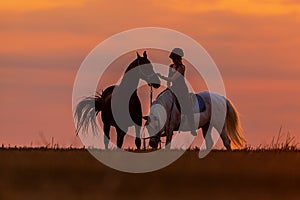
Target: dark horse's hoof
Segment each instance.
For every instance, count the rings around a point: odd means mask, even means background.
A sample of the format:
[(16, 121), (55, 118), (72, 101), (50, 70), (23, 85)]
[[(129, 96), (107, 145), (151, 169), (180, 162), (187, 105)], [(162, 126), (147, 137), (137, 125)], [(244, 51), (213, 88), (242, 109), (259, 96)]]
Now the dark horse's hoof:
[(158, 145), (160, 141), (160, 139), (155, 137), (151, 137), (149, 141), (150, 148), (151, 147), (157, 149), (158, 147)]
[(141, 146), (141, 139), (140, 138), (136, 138), (135, 140), (135, 144), (138, 150), (140, 150)]

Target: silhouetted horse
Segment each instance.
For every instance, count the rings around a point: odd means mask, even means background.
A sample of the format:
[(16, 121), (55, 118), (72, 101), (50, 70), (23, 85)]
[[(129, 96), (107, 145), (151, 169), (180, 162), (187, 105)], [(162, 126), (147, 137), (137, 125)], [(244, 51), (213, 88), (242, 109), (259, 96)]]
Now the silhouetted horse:
[[(137, 95), (137, 87), (140, 79), (145, 80), (149, 86), (156, 88), (160, 88), (160, 80), (153, 70), (153, 66), (148, 59), (145, 51), (142, 58), (137, 52), (137, 58), (128, 66), (122, 79), (119, 85), (114, 85), (107, 88), (103, 91), (101, 95), (97, 95), (92, 97), (87, 97), (78, 104), (75, 111), (75, 117), (77, 124), (76, 131), (77, 135), (82, 128), (82, 132), (87, 132), (91, 124), (94, 134), (96, 130), (96, 117), (101, 110), (101, 115), (104, 126), (104, 135), (105, 133), (104, 141), (105, 147), (107, 150), (109, 144), (110, 136), (109, 134), (111, 126), (115, 127), (117, 132), (117, 147), (122, 148), (124, 137), (128, 130), (128, 127), (135, 125), (136, 136), (135, 143), (136, 146), (139, 150), (141, 146), (140, 132), (140, 128), (142, 125), (142, 112), (141, 103)], [(115, 113), (117, 115), (117, 121)]]

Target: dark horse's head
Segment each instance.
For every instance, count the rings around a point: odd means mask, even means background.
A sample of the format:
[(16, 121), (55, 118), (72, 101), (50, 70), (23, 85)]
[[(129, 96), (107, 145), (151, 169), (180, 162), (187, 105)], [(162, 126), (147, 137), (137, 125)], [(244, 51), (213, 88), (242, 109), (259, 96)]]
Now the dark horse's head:
[(156, 73), (154, 72), (153, 67), (150, 61), (148, 60), (146, 51), (144, 51), (143, 56), (140, 56), (139, 53), (137, 53), (137, 57), (129, 66), (126, 70), (125, 73), (133, 69), (137, 70), (138, 75), (139, 77), (147, 82), (149, 86), (153, 86), (155, 88), (159, 88), (160, 86), (160, 80)]

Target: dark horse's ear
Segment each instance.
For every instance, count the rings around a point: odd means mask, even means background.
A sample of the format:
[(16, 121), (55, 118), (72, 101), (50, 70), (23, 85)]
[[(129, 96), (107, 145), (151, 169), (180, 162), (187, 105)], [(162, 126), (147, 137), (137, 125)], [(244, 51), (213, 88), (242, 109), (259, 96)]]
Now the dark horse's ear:
[(145, 58), (147, 58), (147, 54), (146, 51), (144, 51), (143, 56)]
[(141, 57), (138, 52), (136, 52), (137, 56), (137, 58), (141, 58)]

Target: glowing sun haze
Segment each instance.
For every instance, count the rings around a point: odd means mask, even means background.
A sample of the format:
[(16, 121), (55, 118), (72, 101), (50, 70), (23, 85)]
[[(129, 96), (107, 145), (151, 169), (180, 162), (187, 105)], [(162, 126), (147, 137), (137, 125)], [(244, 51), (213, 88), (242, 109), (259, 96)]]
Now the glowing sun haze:
[[(300, 138), (299, 116), (300, 112), (300, 56), (300, 2), (295, 0), (247, 0), (163, 1), (156, 0), (134, 1), (59, 0), (54, 1), (50, 0), (12, 0), (0, 2), (0, 104), (0, 143), (14, 145), (44, 145), (54, 136), (54, 140), (62, 146), (81, 146), (79, 139), (75, 137), (71, 101), (73, 83), (78, 69), (85, 56), (99, 43), (113, 34), (133, 28), (149, 26), (165, 27), (179, 31), (193, 38), (205, 48), (215, 61), (222, 73), (228, 97), (233, 101), (240, 112), (246, 138), (249, 144), (254, 146), (268, 144), (282, 125), (284, 132), (290, 132), (299, 142)], [(193, 71), (187, 68), (187, 78), (193, 81), (199, 91), (206, 88), (193, 75)], [(119, 73), (123, 72), (131, 60), (118, 61)], [(147, 54), (151, 61), (156, 60), (160, 55)], [(133, 146), (132, 140), (128, 137), (126, 146)], [(148, 94), (140, 93), (144, 97)]]

